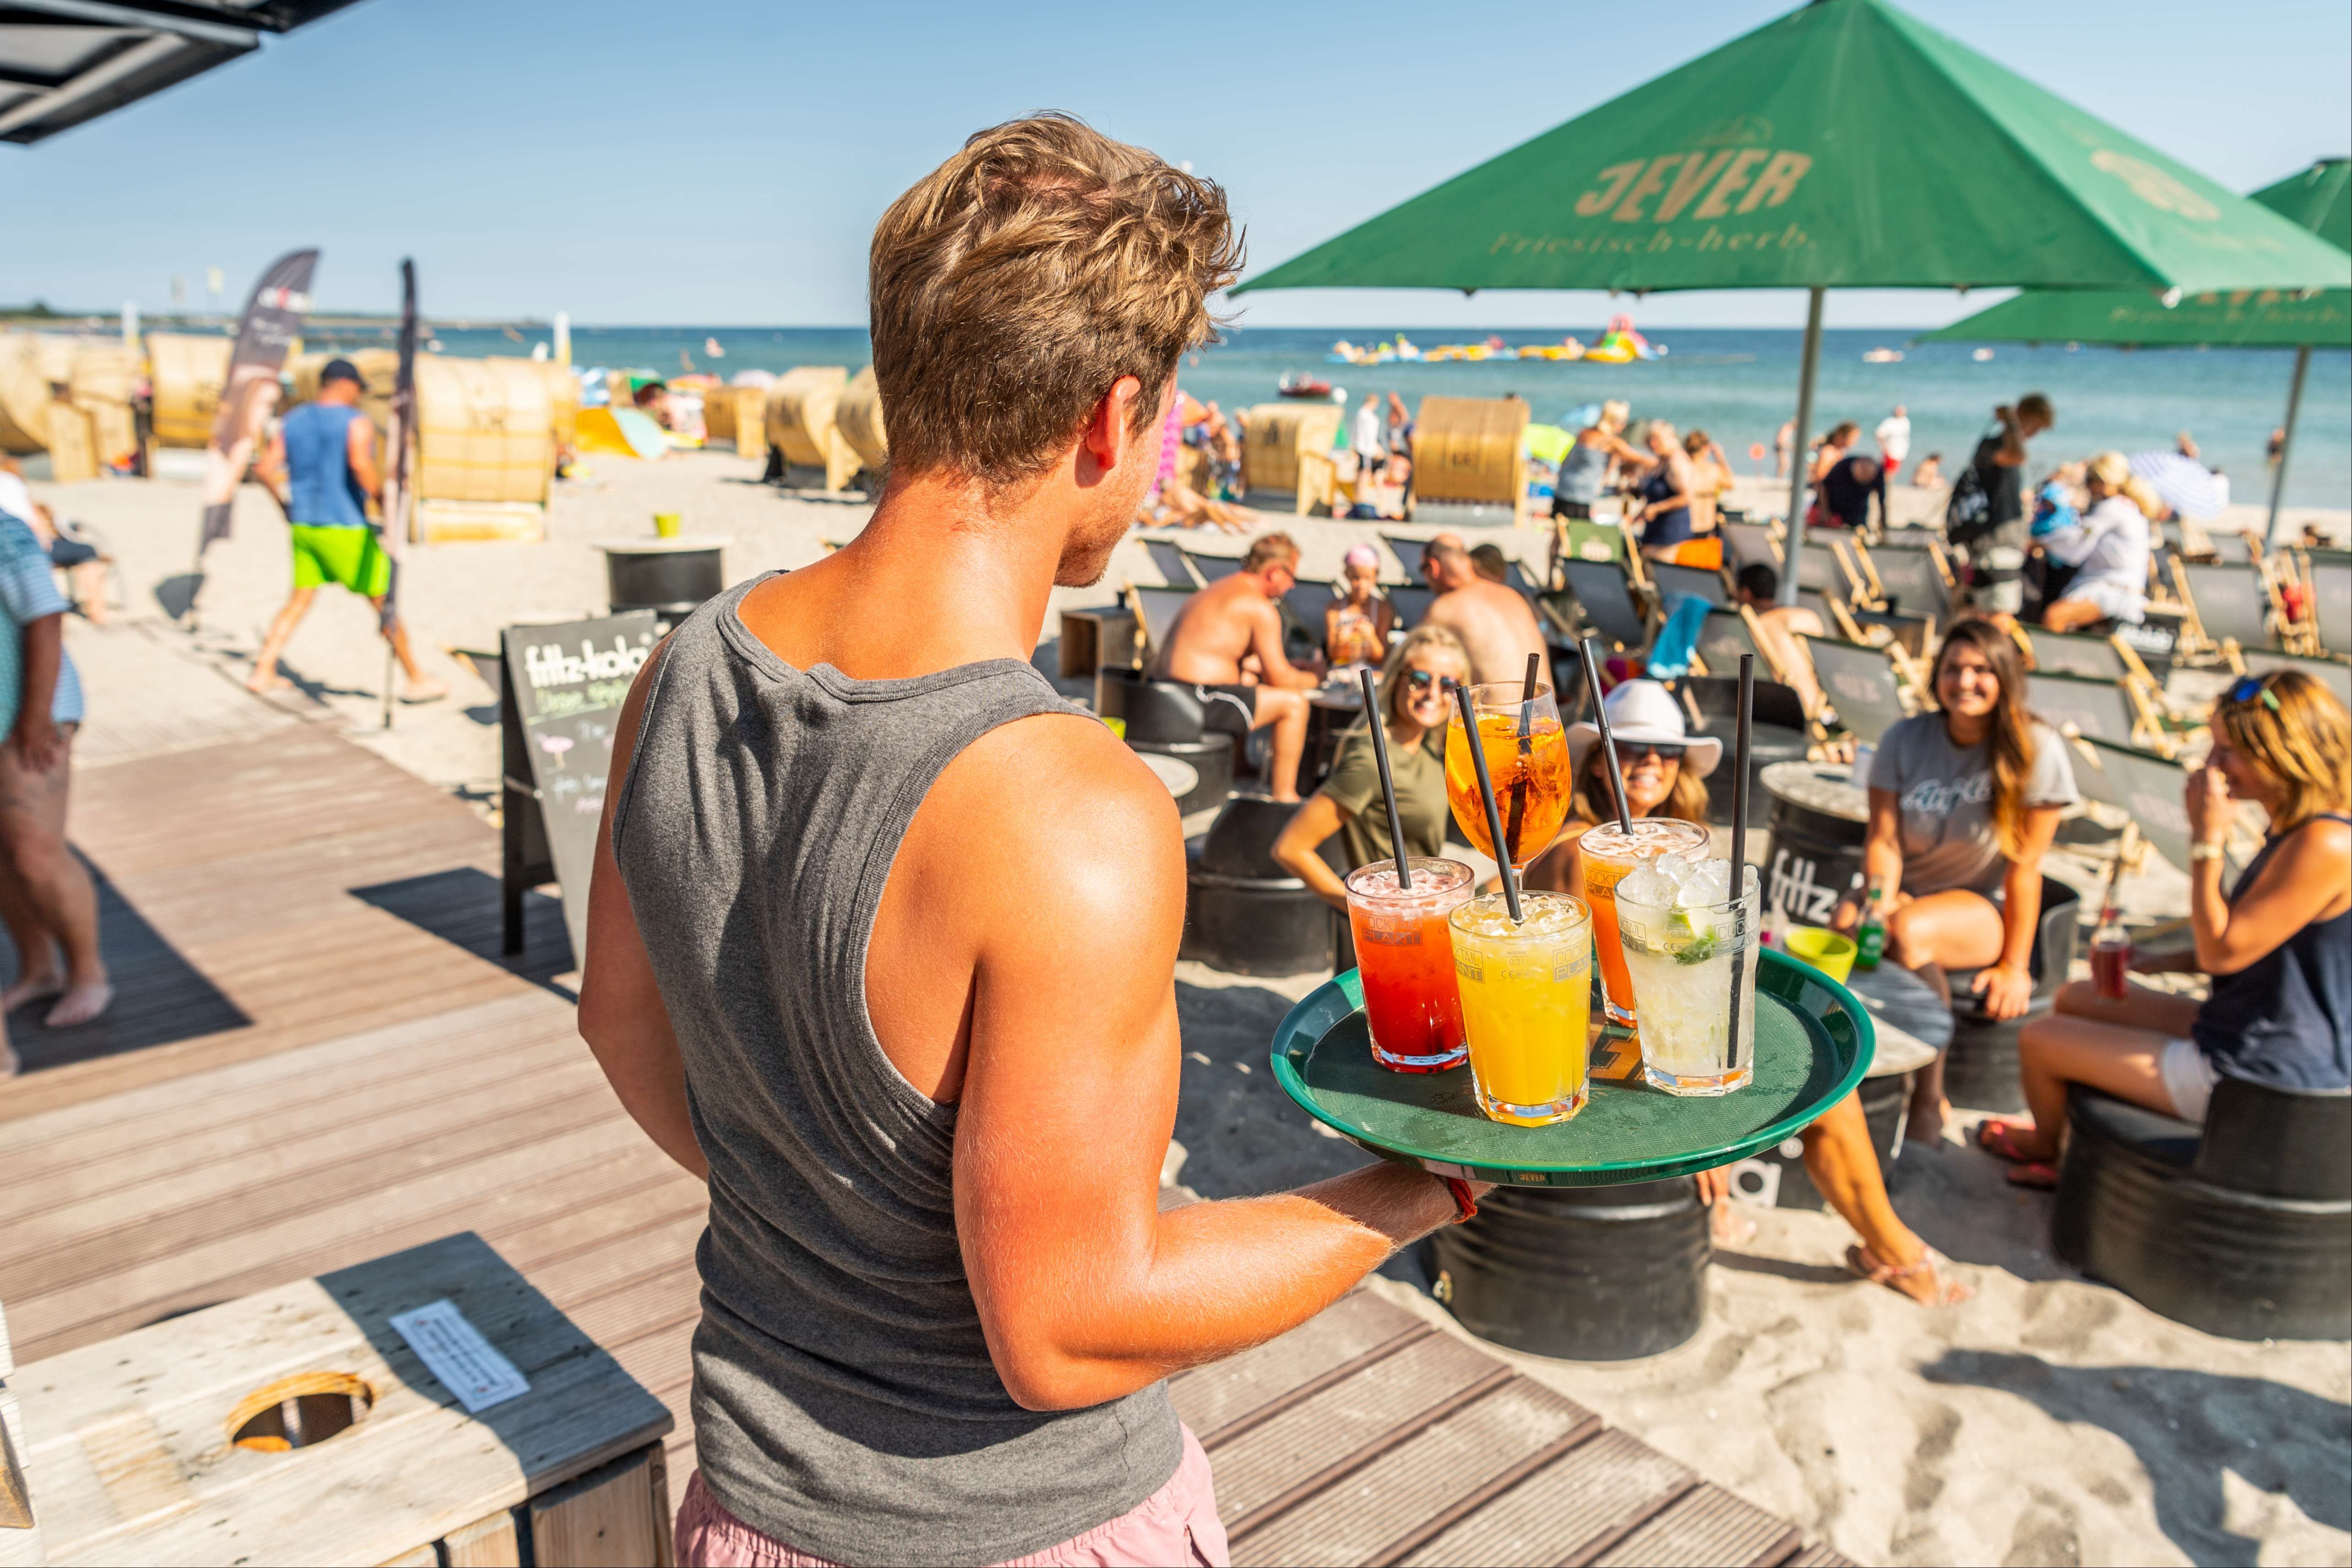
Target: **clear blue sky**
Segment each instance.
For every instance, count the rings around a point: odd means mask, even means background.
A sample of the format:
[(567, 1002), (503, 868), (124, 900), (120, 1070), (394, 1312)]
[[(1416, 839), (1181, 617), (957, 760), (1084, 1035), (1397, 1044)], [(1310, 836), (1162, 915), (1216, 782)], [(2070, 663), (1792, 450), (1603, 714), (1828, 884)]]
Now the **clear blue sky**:
[[(835, 324), (862, 322), (866, 241), (882, 207), (976, 128), (1042, 106), (1066, 109), (1224, 183), (1261, 267), (1710, 48), (1787, 8), (1787, 0), (1692, 0), (1652, 8), (1467, 0), (1202, 7), (675, 0), (654, 5), (600, 0), (368, 0), (167, 94), (30, 149), (0, 144), (0, 302), (43, 298), (59, 308), (167, 307), (174, 274), (202, 305), (205, 267), (221, 266), (236, 302), (271, 256), (305, 243), (324, 247), (317, 295), (329, 308), (390, 308), (399, 256), (416, 256), (427, 313), (551, 315), (598, 324)], [(2237, 190), (2265, 183), (2352, 141), (2352, 10), (2342, 0), (1908, 0), (1921, 17)], [(1584, 295), (1317, 291), (1250, 298), (1251, 324), (1549, 325), (1594, 319), (1604, 308)], [(1641, 308), (1646, 325), (1796, 325), (1801, 296), (1764, 291), (1653, 297)], [(1831, 295), (1831, 325), (1938, 325), (1995, 298), (1885, 291)]]

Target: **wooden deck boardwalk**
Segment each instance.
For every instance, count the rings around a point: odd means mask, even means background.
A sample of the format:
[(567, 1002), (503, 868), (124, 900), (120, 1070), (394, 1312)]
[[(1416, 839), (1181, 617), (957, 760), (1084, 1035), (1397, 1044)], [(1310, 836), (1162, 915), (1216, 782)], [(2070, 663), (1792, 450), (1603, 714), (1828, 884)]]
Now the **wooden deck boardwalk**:
[[(252, 737), (94, 768), (79, 780), (74, 837), (106, 888), (109, 948), (123, 999), (101, 1025), (55, 1034), (21, 1017), (13, 1030), (28, 1072), (0, 1086), (0, 1289), (19, 1363), (30, 1363), (177, 1313), (464, 1231), (478, 1232), (677, 1416), (668, 1475), (675, 1495), (692, 1473), (688, 1342), (699, 1312), (692, 1249), (704, 1223), (702, 1188), (662, 1158), (622, 1112), (576, 1033), (570, 998), (551, 982), (569, 956), (553, 901), (534, 909), (524, 958), (499, 959), (495, 834), (461, 804), (317, 726), (291, 725)], [(1175, 1402), (1208, 1448), (1239, 1563), (1832, 1563), (1787, 1523), (1710, 1485), (1559, 1395), (1369, 1292), (1360, 1292), (1289, 1336), (1173, 1382)]]

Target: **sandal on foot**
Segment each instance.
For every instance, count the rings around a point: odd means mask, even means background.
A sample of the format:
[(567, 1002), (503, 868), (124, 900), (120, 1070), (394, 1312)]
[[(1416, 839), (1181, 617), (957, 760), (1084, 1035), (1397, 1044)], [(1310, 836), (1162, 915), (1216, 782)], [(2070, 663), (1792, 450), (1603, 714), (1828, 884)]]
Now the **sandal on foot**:
[(2038, 1190), (2054, 1190), (2058, 1184), (2058, 1172), (2054, 1164), (2049, 1161), (2029, 1160), (2019, 1163), (2006, 1173), (2006, 1180), (2012, 1186)]
[[(1972, 1298), (1976, 1292), (1965, 1283), (1943, 1278), (1937, 1270), (1938, 1257), (1929, 1249), (1923, 1248), (1920, 1257), (1909, 1265), (1897, 1268), (1880, 1260), (1866, 1246), (1856, 1244), (1848, 1247), (1843, 1259), (1849, 1270), (1867, 1282), (1881, 1285), (1921, 1305), (1953, 1306)], [(1930, 1298), (1924, 1301), (1901, 1286), (1900, 1281), (1915, 1279), (1925, 1273), (1934, 1284)]]
[(1978, 1128), (1976, 1141), (1981, 1148), (2013, 1164), (2022, 1165), (2035, 1162), (2035, 1156), (2029, 1155), (2015, 1146), (2014, 1136), (2017, 1133), (2032, 1130), (2032, 1124), (2013, 1122), (2001, 1118), (1987, 1118)]

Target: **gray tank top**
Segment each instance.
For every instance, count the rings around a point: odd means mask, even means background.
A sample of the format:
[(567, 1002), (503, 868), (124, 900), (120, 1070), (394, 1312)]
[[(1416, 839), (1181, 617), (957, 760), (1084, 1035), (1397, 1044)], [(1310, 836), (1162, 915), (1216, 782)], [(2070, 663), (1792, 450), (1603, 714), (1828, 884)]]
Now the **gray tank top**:
[(874, 1034), (865, 994), (866, 951), (882, 889), (908, 822), (941, 769), (976, 738), (1005, 721), (1072, 710), (1032, 666), (1003, 659), (895, 681), (856, 681), (824, 664), (804, 672), (787, 665), (747, 630), (736, 612), (749, 582), (702, 606), (672, 634), (657, 666), (614, 819), (614, 853), (682, 1054), (694, 1129), (711, 1167), (708, 1227), (697, 1249), (704, 1313), (693, 1342), (692, 1411), (703, 1483), (739, 1520), (795, 1547), (847, 1563), (988, 1563), (1040, 1551), (1127, 1512), (1170, 1480), (1181, 1458), (1181, 1433), (1162, 1385), (1083, 1410), (1034, 1414), (1014, 1405), (992, 1364), (959, 1250), (951, 1200), (956, 1107), (932, 1102), (898, 1075)]
[(1571, 444), (1558, 466), (1554, 495), (1564, 500), (1590, 504), (1597, 500), (1611, 455), (1605, 447), (1579, 442)]

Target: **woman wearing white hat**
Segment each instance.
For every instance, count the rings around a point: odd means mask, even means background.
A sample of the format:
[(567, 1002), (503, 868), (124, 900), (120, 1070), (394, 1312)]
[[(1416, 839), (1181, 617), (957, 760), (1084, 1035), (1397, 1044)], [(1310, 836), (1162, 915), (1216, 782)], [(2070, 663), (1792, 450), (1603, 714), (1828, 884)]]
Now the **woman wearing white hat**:
[[(1864, 1240), (1846, 1252), (1853, 1271), (1927, 1305), (1953, 1304), (1972, 1292), (1940, 1278), (1933, 1252), (1894, 1214), (1858, 1097), (1850, 1094), (1802, 1134), (1805, 1168), (1819, 1191)], [(1709, 799), (1705, 780), (1723, 758), (1720, 740), (1689, 736), (1680, 703), (1659, 683), (1635, 679), (1619, 684), (1604, 699), (1627, 810), (1633, 817), (1659, 816), (1704, 822)], [(1581, 859), (1576, 845), (1585, 831), (1616, 815), (1597, 727), (1589, 721), (1568, 727), (1573, 787), (1570, 820), (1552, 847), (1529, 866), (1523, 882), (1527, 887), (1584, 895)], [(1702, 1197), (1717, 1207), (1718, 1232), (1726, 1231), (1728, 1173), (1717, 1170), (1697, 1176)]]

